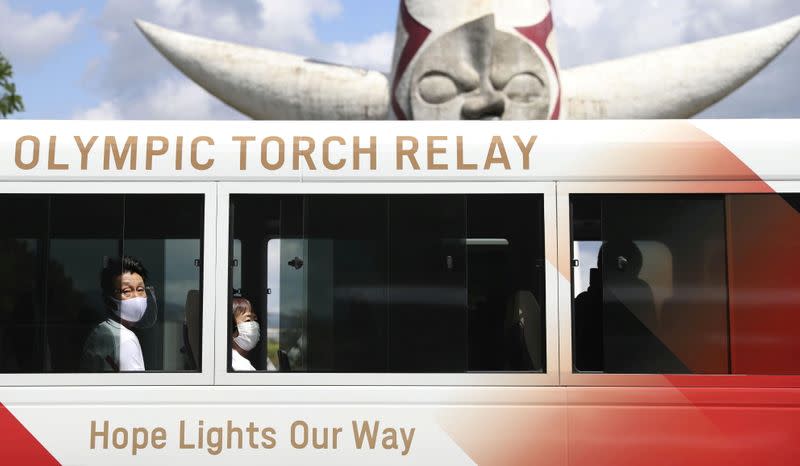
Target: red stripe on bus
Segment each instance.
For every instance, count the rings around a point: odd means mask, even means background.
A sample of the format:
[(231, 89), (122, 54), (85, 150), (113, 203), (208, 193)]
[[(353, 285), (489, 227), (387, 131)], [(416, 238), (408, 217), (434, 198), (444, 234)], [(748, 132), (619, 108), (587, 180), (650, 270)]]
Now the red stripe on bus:
[(1, 402), (0, 404), (0, 463), (12, 465), (29, 465), (33, 466), (46, 465), (61, 465)]

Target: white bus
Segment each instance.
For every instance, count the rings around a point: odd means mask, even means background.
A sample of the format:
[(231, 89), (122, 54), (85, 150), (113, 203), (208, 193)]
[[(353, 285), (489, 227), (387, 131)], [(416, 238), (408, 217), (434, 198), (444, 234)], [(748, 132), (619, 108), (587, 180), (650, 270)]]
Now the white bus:
[(530, 464), (552, 465), (727, 464), (795, 464), (800, 452), (800, 122), (794, 120), (688, 121), (518, 122), (141, 122), (7, 121), (0, 123), (0, 459), (5, 464)]

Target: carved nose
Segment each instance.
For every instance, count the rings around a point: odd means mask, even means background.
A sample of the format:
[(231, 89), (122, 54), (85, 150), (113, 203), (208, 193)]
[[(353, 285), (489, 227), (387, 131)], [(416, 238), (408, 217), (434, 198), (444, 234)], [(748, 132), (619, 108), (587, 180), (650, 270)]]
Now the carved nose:
[(462, 118), (470, 120), (485, 119), (497, 119), (501, 118), (504, 112), (505, 102), (503, 96), (499, 93), (491, 90), (482, 92), (480, 94), (467, 98), (462, 108)]

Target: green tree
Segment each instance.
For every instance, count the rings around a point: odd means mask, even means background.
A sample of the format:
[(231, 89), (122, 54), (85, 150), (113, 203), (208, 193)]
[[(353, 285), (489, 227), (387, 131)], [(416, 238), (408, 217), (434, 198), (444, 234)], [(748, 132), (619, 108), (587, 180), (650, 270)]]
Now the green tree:
[(11, 80), (13, 74), (13, 70), (11, 65), (1, 53), (0, 56), (0, 93), (0, 117), (5, 118), (10, 114), (14, 112), (24, 111), (24, 105), (21, 96), (16, 93), (16, 86)]

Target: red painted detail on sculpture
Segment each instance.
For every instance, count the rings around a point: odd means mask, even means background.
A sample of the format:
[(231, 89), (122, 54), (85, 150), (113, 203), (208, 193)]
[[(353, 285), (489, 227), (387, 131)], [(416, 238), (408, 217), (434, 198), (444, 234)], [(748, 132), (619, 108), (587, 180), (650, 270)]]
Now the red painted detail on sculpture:
[(408, 38), (401, 53), (396, 67), (392, 85), (391, 96), (391, 101), (394, 112), (397, 119), (405, 120), (407, 117), (397, 101), (396, 94), (396, 89), (399, 83), (400, 77), (403, 75), (411, 61), (429, 35), (431, 31), (414, 19), (408, 11), (404, 0), (400, 2), (400, 17), (404, 28), (408, 35)]
[(516, 27), (517, 31), (532, 42), (542, 53), (546, 58), (554, 71), (558, 87), (558, 94), (550, 119), (558, 119), (560, 115), (561, 94), (561, 86), (559, 73), (553, 56), (545, 44), (553, 31), (554, 26), (552, 17), (552, 13), (549, 13), (540, 23), (529, 26)]

